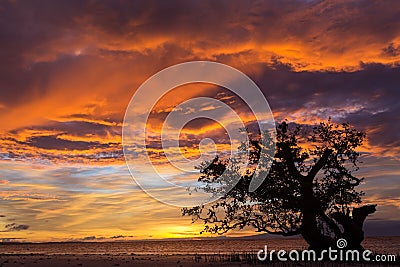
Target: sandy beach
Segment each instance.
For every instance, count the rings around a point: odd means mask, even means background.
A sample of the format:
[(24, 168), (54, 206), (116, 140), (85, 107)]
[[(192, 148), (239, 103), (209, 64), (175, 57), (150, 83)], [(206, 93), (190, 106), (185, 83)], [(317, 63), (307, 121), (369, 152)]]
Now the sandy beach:
[(63, 267), (79, 266), (96, 267), (108, 267), (119, 266), (123, 267), (148, 266), (163, 266), (167, 267), (174, 266), (180, 267), (191, 266), (278, 266), (284, 267), (285, 266), (308, 266), (312, 267), (333, 266), (351, 266), (355, 267), (368, 266), (399, 266), (395, 263), (384, 263), (380, 264), (374, 263), (355, 263), (333, 262), (264, 262), (232, 261), (228, 259), (223, 260), (202, 255), (46, 255), (0, 255), (0, 267), (7, 267), (25, 266), (34, 267), (48, 267), (52, 266)]
[(0, 258), (0, 266), (5, 267), (25, 266), (40, 267), (48, 267), (52, 266), (63, 267), (79, 266), (96, 267), (119, 266), (123, 267), (138, 266), (163, 266), (167, 267), (172, 266), (252, 266), (243, 262), (206, 262), (198, 258), (196, 263), (195, 255), (141, 255), (137, 256), (125, 255), (118, 256), (114, 255), (53, 255), (49, 256), (43, 255), (2, 255)]
[[(399, 262), (394, 263), (388, 262), (379, 264), (372, 262), (368, 263), (344, 262), (277, 262), (261, 261), (257, 259), (256, 252), (265, 245), (268, 244), (269, 251), (281, 249), (289, 250), (294, 249), (302, 250), (305, 245), (303, 239), (255, 239), (193, 240), (162, 240), (126, 242), (71, 242), (49, 243), (28, 243), (0, 244), (0, 267), (16, 266), (41, 267), (53, 266), (60, 267), (83, 266), (95, 267), (130, 266), (231, 266), (294, 266), (361, 266), (398, 266)], [(398, 256), (400, 237), (370, 237), (365, 240), (365, 248), (382, 254), (393, 254)]]

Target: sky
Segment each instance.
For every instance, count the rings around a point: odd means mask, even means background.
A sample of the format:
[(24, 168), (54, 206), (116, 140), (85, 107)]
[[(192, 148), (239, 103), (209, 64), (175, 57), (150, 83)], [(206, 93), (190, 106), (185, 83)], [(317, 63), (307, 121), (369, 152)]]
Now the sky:
[[(191, 224), (190, 218), (181, 216), (180, 208), (164, 204), (152, 198), (142, 191), (130, 176), (122, 151), (122, 128), (125, 111), (131, 98), (139, 86), (158, 71), (175, 64), (196, 60), (205, 60), (223, 63), (238, 69), (255, 81), (268, 101), (276, 121), (288, 120), (299, 124), (310, 125), (330, 117), (336, 122), (348, 122), (367, 133), (367, 138), (360, 150), (363, 162), (358, 173), (366, 182), (360, 187), (365, 192), (364, 203), (378, 203), (377, 212), (366, 222), (366, 233), (370, 235), (400, 235), (400, 128), (399, 123), (400, 103), (400, 3), (396, 1), (303, 1), (299, 0), (275, 1), (39, 1), (1, 0), (0, 8), (0, 240), (44, 241), (144, 239), (186, 237), (195, 238), (200, 236), (201, 224)], [(241, 101), (232, 101), (233, 97), (226, 89), (208, 84), (191, 84), (174, 89), (157, 102), (150, 116), (148, 127), (155, 132), (160, 131), (163, 122), (174, 106), (193, 97), (206, 96), (233, 105), (242, 118), (249, 121), (253, 118)], [(199, 156), (198, 140), (205, 137), (214, 139), (219, 152), (228, 148), (221, 125), (205, 120), (198, 120), (185, 126), (181, 133), (181, 140), (186, 158), (195, 158)], [(254, 234), (251, 230), (230, 233), (234, 236)], [(156, 142), (148, 147), (157, 155), (160, 149)], [(154, 155), (153, 159), (163, 166), (165, 159)]]

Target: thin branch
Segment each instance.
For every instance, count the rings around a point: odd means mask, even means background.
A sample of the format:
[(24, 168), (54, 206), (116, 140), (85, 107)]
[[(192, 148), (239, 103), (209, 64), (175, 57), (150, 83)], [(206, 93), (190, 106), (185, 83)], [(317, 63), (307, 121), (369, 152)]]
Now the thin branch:
[(321, 168), (327, 164), (329, 157), (332, 154), (333, 150), (331, 149), (326, 149), (321, 157), (315, 164), (310, 171), (307, 176), (310, 179), (314, 179), (316, 175), (321, 169)]
[(286, 144), (282, 144), (282, 153), (287, 165), (290, 175), (294, 177), (295, 178), (299, 178), (304, 177), (298, 170), (295, 165), (292, 152), (291, 151), (290, 147)]

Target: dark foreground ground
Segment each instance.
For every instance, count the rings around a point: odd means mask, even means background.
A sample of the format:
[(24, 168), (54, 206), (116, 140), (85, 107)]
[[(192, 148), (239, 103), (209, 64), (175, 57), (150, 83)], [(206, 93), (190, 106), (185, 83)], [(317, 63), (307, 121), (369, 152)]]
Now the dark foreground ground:
[(356, 267), (367, 266), (400, 266), (400, 262), (394, 263), (355, 263), (333, 262), (276, 262), (270, 263), (258, 261), (255, 257), (244, 259), (239, 260), (233, 255), (216, 256), (210, 255), (119, 255), (71, 255), (0, 255), (0, 266), (5, 267), (26, 267), (48, 267), (52, 266), (59, 267), (84, 266), (91, 267), (110, 267), (119, 266), (123, 267), (136, 266), (167, 266), (165, 267), (174, 266), (242, 266), (291, 266), (307, 266), (311, 267), (316, 266), (352, 266)]

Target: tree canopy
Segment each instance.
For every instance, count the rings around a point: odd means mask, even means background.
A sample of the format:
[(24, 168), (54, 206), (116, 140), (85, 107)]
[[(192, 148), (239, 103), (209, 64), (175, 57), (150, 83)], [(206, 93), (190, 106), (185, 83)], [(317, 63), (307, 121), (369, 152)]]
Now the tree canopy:
[[(350, 247), (361, 249), (361, 242), (364, 237), (362, 226), (366, 216), (375, 211), (375, 205), (356, 207), (360, 203), (363, 192), (355, 190), (364, 179), (355, 176), (354, 172), (358, 170), (358, 166), (360, 153), (355, 150), (361, 146), (366, 134), (354, 128), (349, 123), (335, 124), (330, 119), (313, 127), (302, 127), (285, 121), (277, 125), (275, 155), (272, 159), (262, 153), (268, 153), (268, 147), (274, 147), (272, 143), (274, 139), (269, 132), (255, 134), (248, 132), (250, 142), (241, 146), (241, 151), (249, 153), (250, 164), (244, 174), (239, 174), (234, 162), (227, 159), (216, 158), (199, 166), (200, 174), (199, 181), (208, 184), (218, 183), (223, 186), (231, 175), (241, 175), (240, 180), (228, 193), (217, 201), (206, 205), (182, 209), (183, 216), (192, 216), (192, 222), (201, 221), (205, 224), (203, 232), (222, 234), (234, 229), (241, 229), (251, 226), (255, 231), (284, 236), (301, 235), (312, 249), (322, 249), (332, 245), (339, 238), (346, 238)], [(265, 179), (253, 193), (248, 190), (252, 178), (254, 174)], [(209, 186), (206, 190), (213, 191), (215, 187)]]

